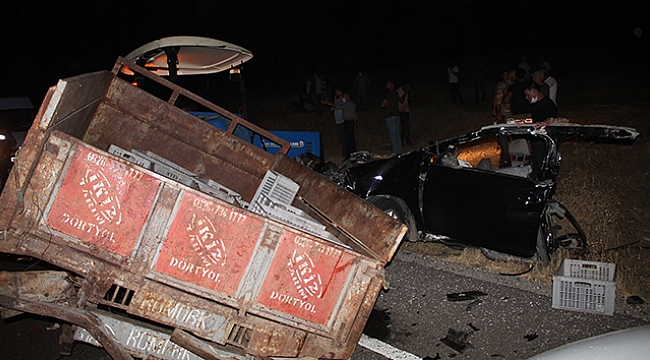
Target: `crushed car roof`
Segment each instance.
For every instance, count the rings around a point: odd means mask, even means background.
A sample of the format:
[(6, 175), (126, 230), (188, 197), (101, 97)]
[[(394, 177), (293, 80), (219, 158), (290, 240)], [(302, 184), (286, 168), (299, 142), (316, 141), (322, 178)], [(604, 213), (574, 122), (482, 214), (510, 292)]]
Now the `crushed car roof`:
[(546, 121), (534, 123), (529, 119), (510, 121), (503, 123), (496, 123), (484, 126), (473, 132), (441, 140), (430, 142), (431, 146), (442, 146), (445, 144), (462, 144), (474, 141), (484, 136), (501, 132), (507, 135), (542, 134), (546, 134), (556, 141), (560, 142), (566, 138), (573, 136), (587, 140), (598, 140), (618, 142), (632, 142), (638, 137), (639, 133), (636, 129), (629, 127), (613, 125), (583, 125), (572, 123), (567, 119), (563, 118), (559, 119), (550, 119)]
[(550, 119), (544, 122), (532, 123), (525, 120), (511, 121), (504, 123), (496, 123), (491, 125), (483, 126), (480, 131), (495, 129), (512, 130), (525, 130), (525, 132), (531, 132), (536, 131), (546, 133), (551, 136), (555, 134), (570, 135), (578, 135), (616, 140), (635, 140), (639, 134), (634, 128), (614, 125), (582, 125), (569, 122), (566, 118), (559, 119)]

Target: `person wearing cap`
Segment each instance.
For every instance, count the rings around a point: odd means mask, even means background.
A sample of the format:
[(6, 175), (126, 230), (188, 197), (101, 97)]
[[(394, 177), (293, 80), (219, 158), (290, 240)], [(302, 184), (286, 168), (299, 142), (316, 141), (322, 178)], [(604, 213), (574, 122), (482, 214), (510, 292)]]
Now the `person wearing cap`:
[(550, 118), (557, 118), (557, 108), (554, 102), (550, 98), (545, 96), (541, 91), (539, 84), (532, 82), (526, 86), (525, 93), (526, 98), (530, 103), (532, 107), (531, 110), (531, 116), (534, 122), (542, 122)]

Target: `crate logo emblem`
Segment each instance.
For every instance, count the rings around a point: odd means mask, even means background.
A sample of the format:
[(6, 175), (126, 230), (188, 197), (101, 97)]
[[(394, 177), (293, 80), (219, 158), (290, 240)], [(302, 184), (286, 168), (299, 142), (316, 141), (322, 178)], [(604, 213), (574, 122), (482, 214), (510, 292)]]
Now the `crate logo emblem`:
[(113, 194), (114, 190), (110, 180), (104, 174), (101, 170), (97, 171), (93, 171), (93, 169), (87, 169), (86, 173), (82, 178), (79, 184), (82, 188), (83, 195), (86, 200), (86, 204), (96, 220), (98, 225), (103, 225), (107, 222), (113, 224), (118, 225), (122, 223), (122, 214), (119, 199)]
[[(59, 187), (47, 218), (48, 226), (70, 236), (73, 243), (81, 242), (93, 246), (90, 251), (103, 250), (124, 257), (131, 255), (136, 247), (156, 198), (161, 181), (134, 168), (80, 145), (74, 155)], [(104, 255), (103, 251), (96, 252), (100, 257)]]
[(207, 216), (200, 216), (194, 213), (187, 227), (189, 237), (193, 248), (201, 258), (205, 267), (208, 267), (213, 264), (222, 266), (226, 265), (227, 254), (225, 244), (222, 240), (216, 237), (216, 228)]
[(326, 242), (312, 237), (302, 235), (289, 230), (283, 232), (270, 265), (256, 299), (260, 305), (322, 325), (327, 324), (342, 299), (349, 295), (344, 290), (348, 277), (354, 269), (355, 255), (332, 246)]
[(314, 297), (321, 298), (323, 289), (321, 275), (315, 270), (315, 266), (313, 261), (307, 252), (299, 252), (294, 250), (288, 264), (288, 268), (297, 291), (303, 299)]
[(228, 296), (234, 295), (248, 266), (263, 228), (263, 221), (255, 217), (250, 217), (240, 209), (205, 195), (186, 192), (182, 197), (164, 240), (161, 244), (152, 270), (161, 275), (168, 276), (182, 283), (183, 288), (198, 287), (213, 290)]

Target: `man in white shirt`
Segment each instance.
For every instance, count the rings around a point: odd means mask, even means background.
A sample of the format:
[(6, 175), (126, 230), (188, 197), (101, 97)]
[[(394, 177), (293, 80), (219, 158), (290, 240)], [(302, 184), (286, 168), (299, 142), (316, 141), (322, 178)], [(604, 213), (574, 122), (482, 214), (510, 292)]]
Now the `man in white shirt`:
[(462, 96), (460, 91), (459, 84), (459, 67), (452, 62), (450, 62), (447, 69), (448, 77), (448, 83), (453, 103), (456, 104), (457, 102), (457, 97), (460, 104), (463, 104)]
[(546, 83), (549, 87), (549, 98), (557, 105), (556, 97), (557, 93), (557, 81), (551, 76), (550, 75), (548, 70), (546, 69), (542, 69), (542, 70), (545, 74), (544, 79), (544, 83)]

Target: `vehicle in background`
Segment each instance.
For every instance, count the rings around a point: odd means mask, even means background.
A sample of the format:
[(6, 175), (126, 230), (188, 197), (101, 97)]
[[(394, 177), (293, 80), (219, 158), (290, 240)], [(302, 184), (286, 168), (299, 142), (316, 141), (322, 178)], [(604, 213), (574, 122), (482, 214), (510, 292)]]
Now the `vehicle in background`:
[[(319, 132), (305, 131), (291, 131), (269, 130), (269, 132), (289, 142), (290, 146), (287, 156), (294, 158), (307, 153), (313, 154), (317, 157), (321, 157), (321, 140)], [(271, 154), (275, 155), (281, 148), (278, 144), (255, 133), (242, 127), (237, 127), (234, 131), (234, 135), (263, 149)], [(227, 130), (231, 122), (229, 119), (215, 112), (189, 112), (193, 115), (223, 130)]]
[(1, 191), (7, 178), (13, 164), (12, 159), (18, 148), (22, 145), (28, 130), (31, 126), (35, 115), (35, 110), (31, 100), (27, 97), (2, 97), (0, 100), (0, 191)]
[[(565, 119), (552, 119), (543, 123), (529, 123), (521, 121), (486, 126), (472, 133), (433, 143), (428, 147), (386, 159), (374, 159), (346, 168), (335, 177), (336, 181), (407, 225), (409, 229), (408, 241), (431, 240), (478, 247), (491, 259), (507, 259), (512, 257), (537, 260), (543, 263), (549, 262), (549, 253), (560, 245), (585, 250), (586, 237), (576, 220), (564, 206), (554, 200), (560, 163), (560, 144), (567, 140), (587, 140), (631, 143), (638, 135), (635, 129), (617, 126), (572, 124)], [(567, 217), (577, 232), (560, 235), (560, 228), (554, 223), (553, 216)]]
[(612, 332), (581, 340), (565, 345), (530, 358), (529, 360), (617, 360), (621, 359), (630, 360), (644, 360), (649, 358), (650, 350), (650, 325), (636, 327)]
[[(248, 50), (239, 46), (218, 40), (192, 36), (174, 36), (153, 41), (138, 48), (129, 53), (125, 58), (149, 70), (156, 75), (168, 77), (170, 81), (177, 83), (182, 77), (211, 74), (228, 71), (230, 81), (239, 83), (241, 107), (238, 116), (246, 118), (246, 102), (245, 89), (242, 71), (242, 64), (253, 58), (253, 54)], [(291, 147), (287, 155), (294, 158), (309, 152), (317, 157), (321, 157), (320, 133), (305, 131), (288, 131), (270, 130), (269, 132), (289, 142)], [(227, 130), (231, 122), (228, 118), (204, 108), (189, 99), (182, 97), (179, 100), (187, 111), (196, 116), (223, 130)], [(263, 149), (273, 155), (280, 151), (281, 145), (249, 129), (239, 126), (232, 131), (234, 135)], [(124, 68), (121, 75), (126, 75), (133, 84), (153, 93), (159, 92), (164, 95), (165, 90), (159, 87), (155, 82), (147, 81), (146, 77)]]

